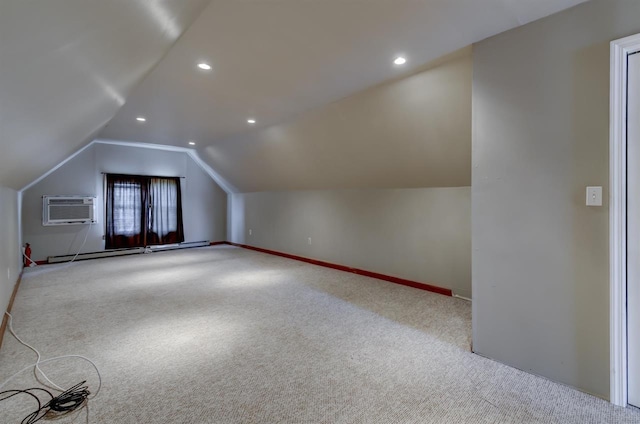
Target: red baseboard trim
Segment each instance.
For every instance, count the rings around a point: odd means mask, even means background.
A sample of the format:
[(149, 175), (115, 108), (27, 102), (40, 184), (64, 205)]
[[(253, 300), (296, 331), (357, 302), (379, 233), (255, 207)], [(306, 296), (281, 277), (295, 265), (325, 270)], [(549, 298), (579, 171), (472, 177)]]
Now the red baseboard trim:
[(225, 241), (217, 241), (215, 242), (210, 242), (210, 245), (212, 246), (228, 244), (231, 244)]
[[(16, 282), (6, 311), (10, 314), (19, 288), (21, 281), (23, 273), (21, 271)], [(1, 348), (8, 323), (8, 316), (5, 314), (3, 314), (3, 318), (0, 327), (0, 346)]]
[(290, 254), (257, 247), (229, 242), (222, 242), (218, 244), (227, 244), (247, 249), (295, 260), (342, 271), (356, 274), (378, 279), (398, 284), (415, 288), (440, 294), (447, 296), (452, 296), (452, 290), (428, 284), (387, 275), (351, 267), (331, 263), (319, 260), (312, 259)]

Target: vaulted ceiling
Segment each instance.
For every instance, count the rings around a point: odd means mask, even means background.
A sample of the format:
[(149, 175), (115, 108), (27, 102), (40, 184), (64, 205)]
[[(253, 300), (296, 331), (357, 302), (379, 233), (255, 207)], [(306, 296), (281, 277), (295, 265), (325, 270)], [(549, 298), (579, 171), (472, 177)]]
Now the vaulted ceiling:
[(125, 103), (131, 91), (160, 60), (210, 1), (204, 0), (163, 1), (159, 0), (1, 0), (0, 6), (0, 185), (19, 189), (42, 174), (91, 141)]
[[(1, 0), (0, 13), (0, 185), (20, 189), (96, 137), (188, 147), (188, 141), (195, 141), (200, 156), (241, 191), (311, 188), (372, 187), (384, 185), (374, 173), (347, 171), (349, 167), (359, 167), (355, 156), (336, 178), (322, 178), (317, 170), (329, 169), (355, 136), (349, 129), (310, 138), (343, 114), (323, 122), (319, 116), (334, 114), (331, 103), (385, 81), (411, 74), (437, 58), (485, 38), (577, 4), (585, 0), (75, 0)], [(424, 174), (421, 178), (405, 172), (406, 178), (393, 181), (395, 186), (455, 185), (464, 180)], [(378, 166), (390, 152), (385, 148), (367, 152), (369, 156), (381, 155), (362, 166)], [(385, 174), (407, 167), (403, 157), (397, 157), (393, 166), (384, 167)], [(362, 102), (345, 99), (337, 109), (348, 106), (362, 111)], [(392, 59), (401, 54), (409, 60), (404, 67), (393, 66)], [(404, 88), (410, 92), (425, 85), (415, 79)], [(316, 157), (313, 167), (301, 162), (290, 168), (284, 161), (309, 161)], [(383, 94), (362, 94), (378, 102), (387, 101)], [(370, 137), (376, 133), (374, 126), (355, 137)], [(254, 148), (267, 158), (267, 167), (255, 157)], [(204, 61), (213, 67), (204, 72), (195, 66)], [(322, 123), (302, 130), (306, 122), (320, 119)], [(360, 115), (360, 125), (369, 125), (369, 119)], [(278, 144), (278, 132), (289, 141)], [(256, 118), (257, 124), (247, 124), (247, 118)], [(323, 142), (322, 155), (315, 154)], [(146, 123), (135, 120), (144, 115)]]

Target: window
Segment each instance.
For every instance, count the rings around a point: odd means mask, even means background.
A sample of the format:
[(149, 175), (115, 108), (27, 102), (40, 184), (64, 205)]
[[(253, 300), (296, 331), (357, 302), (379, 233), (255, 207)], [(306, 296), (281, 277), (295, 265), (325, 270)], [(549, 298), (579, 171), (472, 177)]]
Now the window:
[(135, 183), (117, 182), (114, 185), (113, 218), (113, 233), (116, 235), (130, 235), (141, 233), (141, 220), (136, 218), (141, 217), (142, 205), (142, 194), (140, 184)]
[(181, 204), (180, 178), (123, 175), (107, 174), (106, 214), (106, 248), (139, 247), (153, 245), (177, 243), (184, 241)]

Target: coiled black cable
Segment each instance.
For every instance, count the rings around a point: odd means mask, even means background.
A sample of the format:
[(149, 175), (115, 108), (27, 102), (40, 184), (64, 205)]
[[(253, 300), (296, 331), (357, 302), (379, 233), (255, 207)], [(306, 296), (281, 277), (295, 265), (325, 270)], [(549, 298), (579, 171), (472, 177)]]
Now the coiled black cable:
[[(21, 422), (21, 424), (33, 424), (45, 417), (47, 414), (59, 416), (67, 414), (80, 408), (85, 405), (90, 392), (85, 384), (86, 380), (73, 386), (59, 395), (55, 396), (47, 390), (40, 388), (32, 388), (24, 390), (9, 390), (0, 392), (0, 396), (7, 395), (0, 398), (0, 402), (8, 399), (19, 394), (26, 394), (34, 398), (38, 405), (38, 409), (26, 416)], [(33, 392), (40, 391), (45, 393), (51, 398), (47, 403), (43, 405), (40, 399)]]

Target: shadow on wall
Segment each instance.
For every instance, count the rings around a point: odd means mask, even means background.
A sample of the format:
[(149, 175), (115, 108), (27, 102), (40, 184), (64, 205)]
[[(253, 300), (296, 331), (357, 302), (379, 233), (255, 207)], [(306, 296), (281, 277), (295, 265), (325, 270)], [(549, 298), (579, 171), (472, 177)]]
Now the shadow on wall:
[(245, 244), (245, 233), (247, 230), (245, 227), (245, 204), (244, 197), (240, 194), (229, 194), (231, 199), (230, 204), (230, 210), (228, 214), (230, 222), (229, 229), (228, 241), (240, 244)]
[[(609, 57), (610, 51), (609, 42), (601, 42), (578, 50), (572, 58), (572, 103), (571, 130), (573, 137), (571, 147), (571, 185), (573, 192), (572, 222), (573, 246), (570, 256), (573, 274), (571, 292), (575, 303), (574, 330), (576, 358), (574, 364), (565, 364), (575, 369), (576, 385), (580, 388), (590, 388), (607, 385), (609, 381), (608, 367), (593, 367), (594, 363), (609, 364), (609, 345), (605, 343), (593, 343), (595, 334), (598, 340), (609, 340), (609, 311), (607, 300), (609, 296), (609, 233), (608, 229), (609, 211), (609, 169), (608, 165), (609, 151)], [(585, 205), (585, 191), (587, 186), (603, 186), (603, 207), (589, 207)], [(614, 17), (617, 6), (613, 5), (604, 16), (599, 16), (597, 25), (608, 28), (607, 33), (615, 33)], [(609, 392), (595, 394), (605, 398), (609, 398)]]
[(449, 188), (356, 190), (330, 190), (233, 194), (231, 224), (233, 242), (373, 272), (452, 290), (460, 296), (471, 297), (471, 216), (470, 186)]

